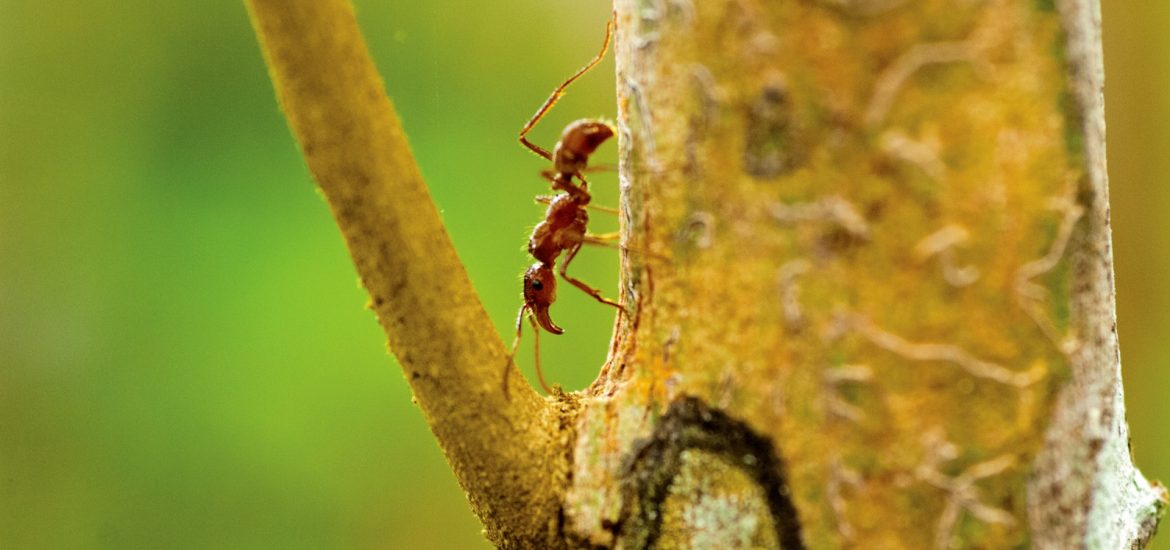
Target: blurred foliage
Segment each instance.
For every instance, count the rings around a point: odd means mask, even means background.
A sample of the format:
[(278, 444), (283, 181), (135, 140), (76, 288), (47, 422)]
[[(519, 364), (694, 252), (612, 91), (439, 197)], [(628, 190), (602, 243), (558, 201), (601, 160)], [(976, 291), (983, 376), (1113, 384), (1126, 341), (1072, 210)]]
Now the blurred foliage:
[[(375, 324), (327, 209), (314, 190), (277, 106), (241, 3), (51, 3), (0, 0), (0, 278), (0, 548), (487, 548)], [(525, 0), (509, 3), (461, 2), (456, 9), (421, 3), (359, 2), (359, 18), (461, 256), (501, 334), (510, 339), (525, 257), (526, 234), (542, 213), (530, 198), (546, 189), (536, 172), (545, 165), (516, 145), (515, 134), (555, 84), (587, 60), (598, 47), (609, 10), (603, 3)], [(1169, 413), (1158, 404), (1170, 388), (1170, 228), (1163, 218), (1170, 208), (1170, 35), (1159, 31), (1170, 5), (1130, 0), (1105, 5), (1108, 116), (1120, 325), (1135, 455), (1148, 476), (1170, 479)], [(612, 313), (580, 293), (565, 291), (552, 313), (569, 334), (541, 341), (547, 376), (573, 390), (588, 385), (605, 354)], [(552, 144), (565, 122), (584, 116), (614, 117), (611, 58), (577, 85), (533, 135), (539, 143)], [(616, 254), (590, 249), (574, 265), (580, 277), (616, 294)], [(616, 176), (597, 176), (598, 203), (616, 205)], [(521, 350), (522, 369), (531, 376), (531, 340)], [(597, 215), (597, 231), (616, 229), (616, 221)], [(614, 163), (612, 146), (599, 161)]]

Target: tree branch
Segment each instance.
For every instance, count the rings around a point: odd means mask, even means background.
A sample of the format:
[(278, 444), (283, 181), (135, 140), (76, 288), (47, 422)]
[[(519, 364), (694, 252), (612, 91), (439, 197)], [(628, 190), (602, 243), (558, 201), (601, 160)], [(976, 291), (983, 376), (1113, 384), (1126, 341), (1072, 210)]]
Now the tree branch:
[(1070, 315), (1076, 340), (1071, 355), (1072, 381), (1061, 391), (1029, 484), (1029, 518), (1036, 548), (1064, 548), (1082, 545), (1089, 548), (1144, 548), (1155, 531), (1168, 496), (1160, 484), (1146, 481), (1133, 463), (1129, 447), (1116, 328), (1102, 89), (1103, 79), (1100, 32), (1100, 6), (1098, 0), (1062, 0), (1057, 3), (1068, 38), (1067, 48), (1069, 91), (1075, 101), (1068, 106), (1068, 119), (1080, 124), (1077, 145), (1083, 148), (1084, 166), (1087, 177), (1081, 180), (1076, 195), (1089, 223), (1071, 236), (1070, 247), (1074, 293), (1071, 297)]
[(308, 1), (248, 0), (247, 4), (283, 111), (300, 145), (309, 168), (328, 201), (374, 309), (421, 408), (492, 541), (498, 544), (543, 544), (553, 533), (567, 466), (566, 440), (556, 436), (575, 408), (570, 400), (555, 404), (541, 400), (520, 375), (510, 376), (509, 399), (501, 389), (501, 371), (507, 355), (457, 256), (419, 172), (398, 119), (365, 46), (348, 0), (316, 0)]

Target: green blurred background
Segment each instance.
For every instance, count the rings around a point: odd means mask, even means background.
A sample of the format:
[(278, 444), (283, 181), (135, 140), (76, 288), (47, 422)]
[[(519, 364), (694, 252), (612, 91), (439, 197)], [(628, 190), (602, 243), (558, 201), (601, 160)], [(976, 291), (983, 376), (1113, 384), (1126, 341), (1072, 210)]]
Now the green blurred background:
[[(0, 0), (0, 548), (471, 548), (488, 546), (412, 400), (365, 301), (337, 230), (307, 174), (279, 111), (243, 6), (237, 2), (44, 2)], [(544, 164), (515, 144), (515, 133), (552, 87), (595, 53), (610, 9), (602, 2), (548, 1), (416, 3), (358, 1), (359, 18), (461, 256), (502, 336), (511, 338), (527, 232), (542, 213), (530, 197), (546, 188), (536, 174)], [(1110, 166), (1121, 339), (1134, 452), (1146, 475), (1170, 480), (1169, 411), (1162, 405), (1170, 388), (1170, 185), (1170, 3), (1133, 0), (1104, 5)], [(570, 334), (541, 341), (549, 378), (575, 390), (589, 383), (605, 353), (611, 313), (580, 293), (564, 292), (553, 316)], [(585, 116), (614, 116), (612, 57), (575, 87), (534, 135), (538, 143), (551, 144), (566, 121)], [(574, 265), (581, 277), (615, 294), (616, 254), (590, 250)], [(616, 204), (614, 175), (600, 175), (598, 203)], [(531, 347), (523, 347), (522, 367), (531, 377)], [(617, 226), (597, 215), (598, 232)], [(1170, 536), (1154, 547), (1170, 550)]]

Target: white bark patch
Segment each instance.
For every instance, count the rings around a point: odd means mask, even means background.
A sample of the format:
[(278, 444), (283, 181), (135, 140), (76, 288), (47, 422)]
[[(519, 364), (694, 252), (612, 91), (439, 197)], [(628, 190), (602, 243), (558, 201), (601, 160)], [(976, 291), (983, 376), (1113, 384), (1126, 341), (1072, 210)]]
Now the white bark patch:
[[(1157, 517), (1160, 508), (1167, 498), (1165, 488), (1146, 481), (1133, 464), (1128, 445), (1128, 427), (1120, 421), (1115, 427), (1118, 437), (1110, 438), (1097, 456), (1098, 475), (1088, 519), (1089, 530), (1086, 536), (1086, 547), (1093, 549), (1124, 548), (1150, 537), (1151, 519)], [(1112, 395), (1117, 419), (1124, 419), (1124, 398), (1119, 384)]]
[(672, 483), (662, 507), (664, 516), (663, 527), (657, 546), (663, 548), (685, 547), (695, 550), (730, 550), (764, 548), (779, 548), (766, 497), (762, 490), (748, 474), (739, 468), (728, 464), (717, 455), (689, 448), (680, 454), (681, 463), (679, 472)]
[(1080, 342), (1069, 354), (1073, 378), (1060, 392), (1041, 452), (1036, 458), (1028, 488), (1029, 526), (1033, 534), (1034, 549), (1088, 548), (1092, 549), (1143, 548), (1156, 528), (1159, 511), (1166, 501), (1165, 489), (1147, 482), (1133, 464), (1129, 453), (1115, 315), (1102, 93), (1103, 73), (1100, 34), (1100, 8), (1098, 0), (1061, 0), (1057, 2), (1068, 35), (1067, 54), (1071, 85), (1082, 127), (1073, 129), (1083, 135), (1086, 178), (1078, 186), (1076, 206), (1084, 209), (1087, 228), (1073, 230), (1067, 252), (1072, 264), (1071, 327)]

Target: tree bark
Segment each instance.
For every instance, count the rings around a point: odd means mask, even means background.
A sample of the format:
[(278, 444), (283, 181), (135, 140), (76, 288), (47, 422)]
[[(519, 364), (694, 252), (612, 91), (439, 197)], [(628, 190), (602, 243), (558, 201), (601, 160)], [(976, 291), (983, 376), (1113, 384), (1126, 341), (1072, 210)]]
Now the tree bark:
[(1167, 500), (1164, 489), (1141, 478), (1128, 453), (1115, 325), (1104, 147), (1098, 5), (1095, 0), (1018, 1), (790, 0), (617, 0), (615, 4), (623, 242), (621, 293), (630, 315), (618, 319), (611, 354), (592, 387), (539, 399), (514, 372), (507, 395), (499, 387), (504, 354), (453, 253), (417, 175), (391, 107), (364, 51), (349, 6), (338, 0), (294, 3), (248, 0), (281, 103), (343, 232), (393, 350), (491, 541), (502, 547), (887, 548), (1127, 548), (1145, 545)]

